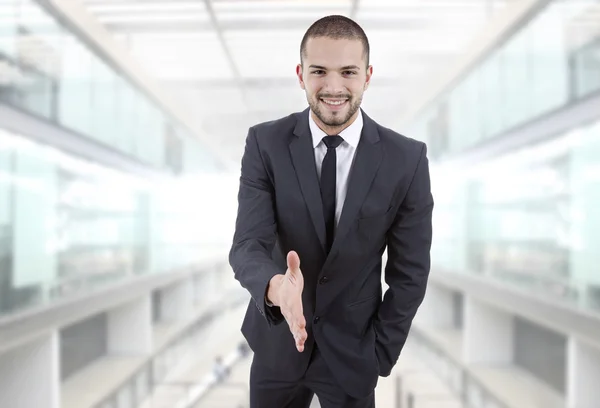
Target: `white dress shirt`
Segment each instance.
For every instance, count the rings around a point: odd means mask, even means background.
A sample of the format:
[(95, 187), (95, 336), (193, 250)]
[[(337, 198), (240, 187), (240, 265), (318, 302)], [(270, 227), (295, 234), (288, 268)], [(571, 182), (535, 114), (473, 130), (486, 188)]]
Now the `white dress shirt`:
[[(362, 110), (357, 116), (354, 122), (339, 134), (344, 140), (336, 149), (336, 195), (335, 226), (338, 224), (347, 192), (349, 175), (355, 155), (355, 152), (360, 139), (363, 126)], [(309, 123), (312, 136), (313, 144), (318, 175), (320, 180), (322, 162), (327, 152), (327, 148), (322, 140), (327, 134), (319, 128), (312, 116), (312, 112), (309, 112)]]

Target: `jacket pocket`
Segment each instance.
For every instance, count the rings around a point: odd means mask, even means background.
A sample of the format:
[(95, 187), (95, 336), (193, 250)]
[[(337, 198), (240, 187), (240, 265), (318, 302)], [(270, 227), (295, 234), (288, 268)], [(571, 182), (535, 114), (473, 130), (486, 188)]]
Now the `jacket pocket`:
[(351, 303), (347, 304), (347, 307), (350, 308), (356, 307), (373, 300), (379, 296), (380, 295), (376, 294), (371, 296), (354, 301)]
[(377, 312), (378, 306), (381, 300), (379, 295), (377, 294), (368, 297), (360, 299), (351, 303), (346, 306), (346, 316), (354, 332), (360, 337), (364, 336), (366, 331), (371, 324), (374, 317)]

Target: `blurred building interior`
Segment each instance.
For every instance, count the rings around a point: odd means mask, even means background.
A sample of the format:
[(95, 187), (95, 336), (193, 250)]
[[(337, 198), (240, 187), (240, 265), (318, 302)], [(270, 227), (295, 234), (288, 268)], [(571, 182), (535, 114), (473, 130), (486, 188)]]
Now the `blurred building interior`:
[(369, 35), (374, 76), (361, 107), (380, 124), (428, 144), (435, 207), (432, 265), (427, 294), (414, 323), (405, 349), (391, 376), (379, 380), (376, 406), (383, 408), (600, 408), (600, 250), (600, 123), (600, 0), (0, 0), (0, 408), (247, 408), (251, 354), (239, 330), (249, 295), (234, 279), (228, 260), (236, 213), (240, 163), (249, 127), (308, 107), (295, 75), (301, 37), (314, 20), (332, 13), (354, 18)]

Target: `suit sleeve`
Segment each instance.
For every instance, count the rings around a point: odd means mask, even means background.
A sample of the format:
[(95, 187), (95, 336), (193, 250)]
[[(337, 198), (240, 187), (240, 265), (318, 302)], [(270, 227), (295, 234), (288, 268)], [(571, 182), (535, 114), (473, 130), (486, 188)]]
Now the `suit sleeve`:
[(235, 277), (244, 288), (248, 290), (255, 304), (270, 326), (281, 323), (284, 319), (279, 308), (274, 306), (270, 307), (266, 305), (266, 295), (269, 282), (274, 275), (284, 273), (272, 260), (272, 252), (276, 241), (277, 227), (274, 206), (274, 189), (262, 159), (254, 129), (250, 128), (246, 141), (245, 149), (242, 160), (240, 182), (238, 194), (238, 209), (232, 246), (229, 255), (229, 261)]
[(385, 269), (385, 280), (389, 287), (380, 306), (375, 322), (376, 338), (376, 352), (380, 366), (380, 375), (385, 377), (389, 375), (399, 356), (407, 338), (414, 317), (424, 297), (430, 268), (430, 253), (432, 237), (432, 213), (434, 204), (430, 186), (430, 179), (426, 145), (421, 143), (420, 156), (411, 182), (393, 223), (387, 234), (387, 247), (388, 257)]

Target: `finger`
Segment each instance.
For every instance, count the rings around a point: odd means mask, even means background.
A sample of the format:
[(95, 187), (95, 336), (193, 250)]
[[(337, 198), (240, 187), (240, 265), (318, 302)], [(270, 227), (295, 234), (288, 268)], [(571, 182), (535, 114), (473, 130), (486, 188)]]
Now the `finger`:
[(308, 336), (307, 331), (304, 327), (300, 328), (300, 326), (297, 331), (295, 336), (296, 346), (299, 352), (303, 352), (304, 346)]
[(292, 275), (296, 275), (300, 273), (300, 260), (298, 254), (294, 251), (290, 251), (287, 256), (287, 265), (289, 270)]
[(303, 309), (302, 300), (299, 295), (297, 299), (294, 303), (290, 309), (289, 314), (290, 314), (290, 318), (293, 322), (294, 330), (298, 330), (306, 328), (306, 320), (303, 313)]
[(297, 327), (300, 329), (305, 329), (306, 327), (306, 320), (301, 310), (299, 313), (299, 316), (296, 317)]
[(304, 346), (307, 339), (307, 331), (304, 329), (300, 329), (296, 331), (295, 331), (293, 335), (296, 347), (300, 353), (304, 348)]
[(307, 338), (306, 324), (306, 320), (303, 314), (303, 309), (300, 301), (297, 306), (293, 309), (292, 317), (293, 319), (293, 333), (297, 348), (300, 353), (304, 350), (304, 344)]
[(287, 319), (289, 323), (290, 329), (290, 330), (294, 335), (305, 328), (306, 326), (306, 320), (302, 314), (303, 313), (297, 314), (299, 313), (295, 310), (289, 313), (288, 312), (288, 317)]
[(303, 337), (300, 337), (300, 338), (296, 340), (296, 347), (299, 352), (303, 352), (307, 335), (304, 333)]
[(306, 329), (301, 329), (298, 333), (296, 337), (296, 339), (298, 343), (303, 345), (306, 341), (308, 336), (307, 333)]

